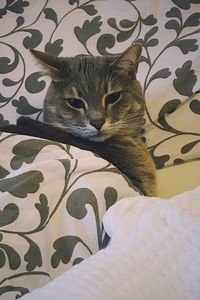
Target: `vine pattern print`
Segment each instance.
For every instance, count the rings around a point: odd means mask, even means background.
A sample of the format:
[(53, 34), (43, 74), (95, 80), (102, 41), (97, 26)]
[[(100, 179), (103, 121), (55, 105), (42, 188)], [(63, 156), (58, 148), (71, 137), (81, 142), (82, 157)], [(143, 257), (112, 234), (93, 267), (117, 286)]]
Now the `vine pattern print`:
[[(138, 75), (144, 89), (147, 111), (146, 115), (145, 140), (158, 168), (200, 158), (200, 50), (200, 0), (149, 0), (58, 0), (2, 0), (0, 6), (0, 125), (16, 122), (17, 118), (22, 115), (42, 120), (43, 99), (48, 87), (49, 79), (41, 74), (28, 49), (33, 48), (58, 56), (74, 56), (80, 54), (104, 55), (110, 53), (121, 53), (133, 42), (140, 42), (143, 48)], [(134, 196), (138, 194), (126, 179), (114, 168), (105, 161), (88, 152), (54, 142), (36, 138), (0, 133), (0, 275), (0, 296), (4, 299), (14, 299), (44, 284), (103, 247), (106, 242), (102, 226), (102, 217), (109, 206), (124, 197)]]
[[(199, 112), (200, 108), (199, 99), (199, 94), (195, 94), (200, 89), (198, 76), (199, 68), (199, 46), (200, 24), (199, 1), (177, 0), (159, 1), (156, 7), (153, 0), (144, 6), (144, 1), (118, 0), (114, 2), (110, 0), (104, 1), (93, 0), (87, 1), (59, 1), (59, 5), (54, 1), (10, 1), (5, 2), (0, 10), (1, 24), (0, 43), (1, 53), (5, 54), (0, 59), (0, 73), (2, 77), (0, 99), (0, 122), (14, 122), (19, 115), (28, 115), (37, 119), (42, 118), (42, 110), (44, 95), (48, 85), (48, 79), (43, 77), (39, 71), (28, 51), (29, 48), (36, 48), (54, 55), (73, 56), (82, 53), (96, 55), (104, 55), (108, 53), (120, 53), (132, 43), (138, 41), (143, 45), (143, 53), (140, 64), (138, 78), (142, 82), (147, 102), (147, 126), (146, 131), (147, 143), (158, 168), (168, 165), (199, 157)], [(186, 125), (185, 118), (185, 112), (190, 120)]]

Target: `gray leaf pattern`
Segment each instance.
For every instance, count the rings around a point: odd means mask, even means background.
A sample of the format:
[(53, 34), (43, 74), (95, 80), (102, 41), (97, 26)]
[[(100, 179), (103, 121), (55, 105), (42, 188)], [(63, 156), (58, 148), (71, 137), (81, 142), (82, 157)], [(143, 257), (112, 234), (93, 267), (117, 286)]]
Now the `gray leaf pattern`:
[[(0, 126), (15, 122), (20, 115), (30, 116), (40, 120), (42, 116), (43, 99), (48, 85), (48, 79), (40, 73), (28, 49), (33, 48), (58, 56), (70, 56), (81, 54), (103, 55), (121, 53), (134, 42), (140, 42), (143, 47), (138, 73), (138, 77), (143, 87), (146, 99), (146, 130), (144, 138), (157, 167), (162, 168), (169, 165), (182, 163), (187, 160), (200, 158), (200, 95), (199, 91), (200, 81), (199, 71), (200, 19), (200, 4), (198, 0), (174, 0), (162, 2), (158, 11), (148, 9), (145, 0), (123, 0), (117, 1), (83, 0), (55, 1), (7, 0), (2, 3), (0, 10), (0, 73), (1, 80), (0, 105)], [(1, 297), (11, 295), (11, 300), (23, 295), (54, 277), (54, 270), (58, 275), (78, 263), (105, 246), (105, 239), (102, 224), (102, 217), (106, 210), (122, 197), (136, 195), (131, 184), (112, 166), (90, 153), (80, 159), (75, 148), (46, 140), (0, 133), (0, 201), (0, 235), (0, 268), (1, 272), (0, 293)], [(19, 278), (23, 278), (22, 285), (17, 284)], [(151, 0), (153, 6), (160, 1)], [(8, 154), (7, 161), (3, 159)], [(53, 224), (60, 224), (58, 228)], [(87, 165), (87, 170), (82, 167)], [(174, 148), (170, 146), (173, 142)]]

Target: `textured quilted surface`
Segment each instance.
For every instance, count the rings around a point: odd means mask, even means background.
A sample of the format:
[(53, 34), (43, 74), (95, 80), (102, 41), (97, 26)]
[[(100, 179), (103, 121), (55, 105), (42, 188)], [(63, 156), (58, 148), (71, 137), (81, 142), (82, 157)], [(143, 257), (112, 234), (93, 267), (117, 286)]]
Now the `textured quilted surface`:
[(141, 196), (123, 199), (109, 209), (104, 218), (104, 226), (112, 238), (110, 245), (104, 250), (100, 251), (62, 275), (44, 287), (24, 297), (24, 300), (46, 299), (51, 300), (56, 298), (57, 300), (70, 299), (96, 300), (100, 299), (153, 300), (157, 299), (162, 300), (200, 300), (200, 261), (199, 257), (200, 249), (200, 187), (192, 191), (182, 194), (165, 201), (159, 198), (149, 198)]

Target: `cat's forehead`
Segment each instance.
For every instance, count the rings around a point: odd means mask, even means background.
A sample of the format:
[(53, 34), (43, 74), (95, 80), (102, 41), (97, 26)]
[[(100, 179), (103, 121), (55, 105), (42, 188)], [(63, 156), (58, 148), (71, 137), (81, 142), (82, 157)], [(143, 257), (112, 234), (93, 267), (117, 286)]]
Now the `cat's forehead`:
[(101, 57), (94, 57), (85, 55), (81, 55), (77, 57), (70, 58), (66, 61), (68, 72), (67, 72), (71, 79), (67, 88), (74, 92), (74, 91), (81, 96), (86, 96), (89, 94), (93, 96), (99, 96), (99, 94), (104, 94), (106, 89), (107, 89), (106, 82), (108, 75), (110, 60), (109, 58)]
[(104, 76), (102, 75), (107, 74), (108, 70), (111, 60), (107, 57), (103, 57), (99, 56), (95, 57), (90, 55), (78, 55), (78, 56), (70, 58), (67, 59), (66, 63), (68, 66), (69, 71), (73, 74), (73, 73), (78, 77), (83, 75), (92, 78), (90, 79), (95, 79), (95, 77), (100, 76)]

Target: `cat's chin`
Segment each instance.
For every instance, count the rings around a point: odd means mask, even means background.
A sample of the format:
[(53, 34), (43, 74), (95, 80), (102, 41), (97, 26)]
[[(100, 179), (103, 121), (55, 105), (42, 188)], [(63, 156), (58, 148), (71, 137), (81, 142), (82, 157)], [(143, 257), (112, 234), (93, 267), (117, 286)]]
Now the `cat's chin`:
[(96, 134), (98, 135), (88, 136), (87, 135), (87, 139), (90, 141), (97, 142), (103, 142), (111, 137), (111, 135), (109, 134)]
[[(83, 138), (83, 140), (86, 140), (94, 142), (103, 142), (111, 137), (114, 134), (103, 132), (96, 133), (92, 133), (82, 136), (79, 132), (72, 130), (71, 130), (64, 125), (60, 123), (55, 123), (54, 121), (53, 125), (62, 129), (71, 134), (80, 138)], [(53, 124), (51, 123), (49, 122), (49, 124)]]

